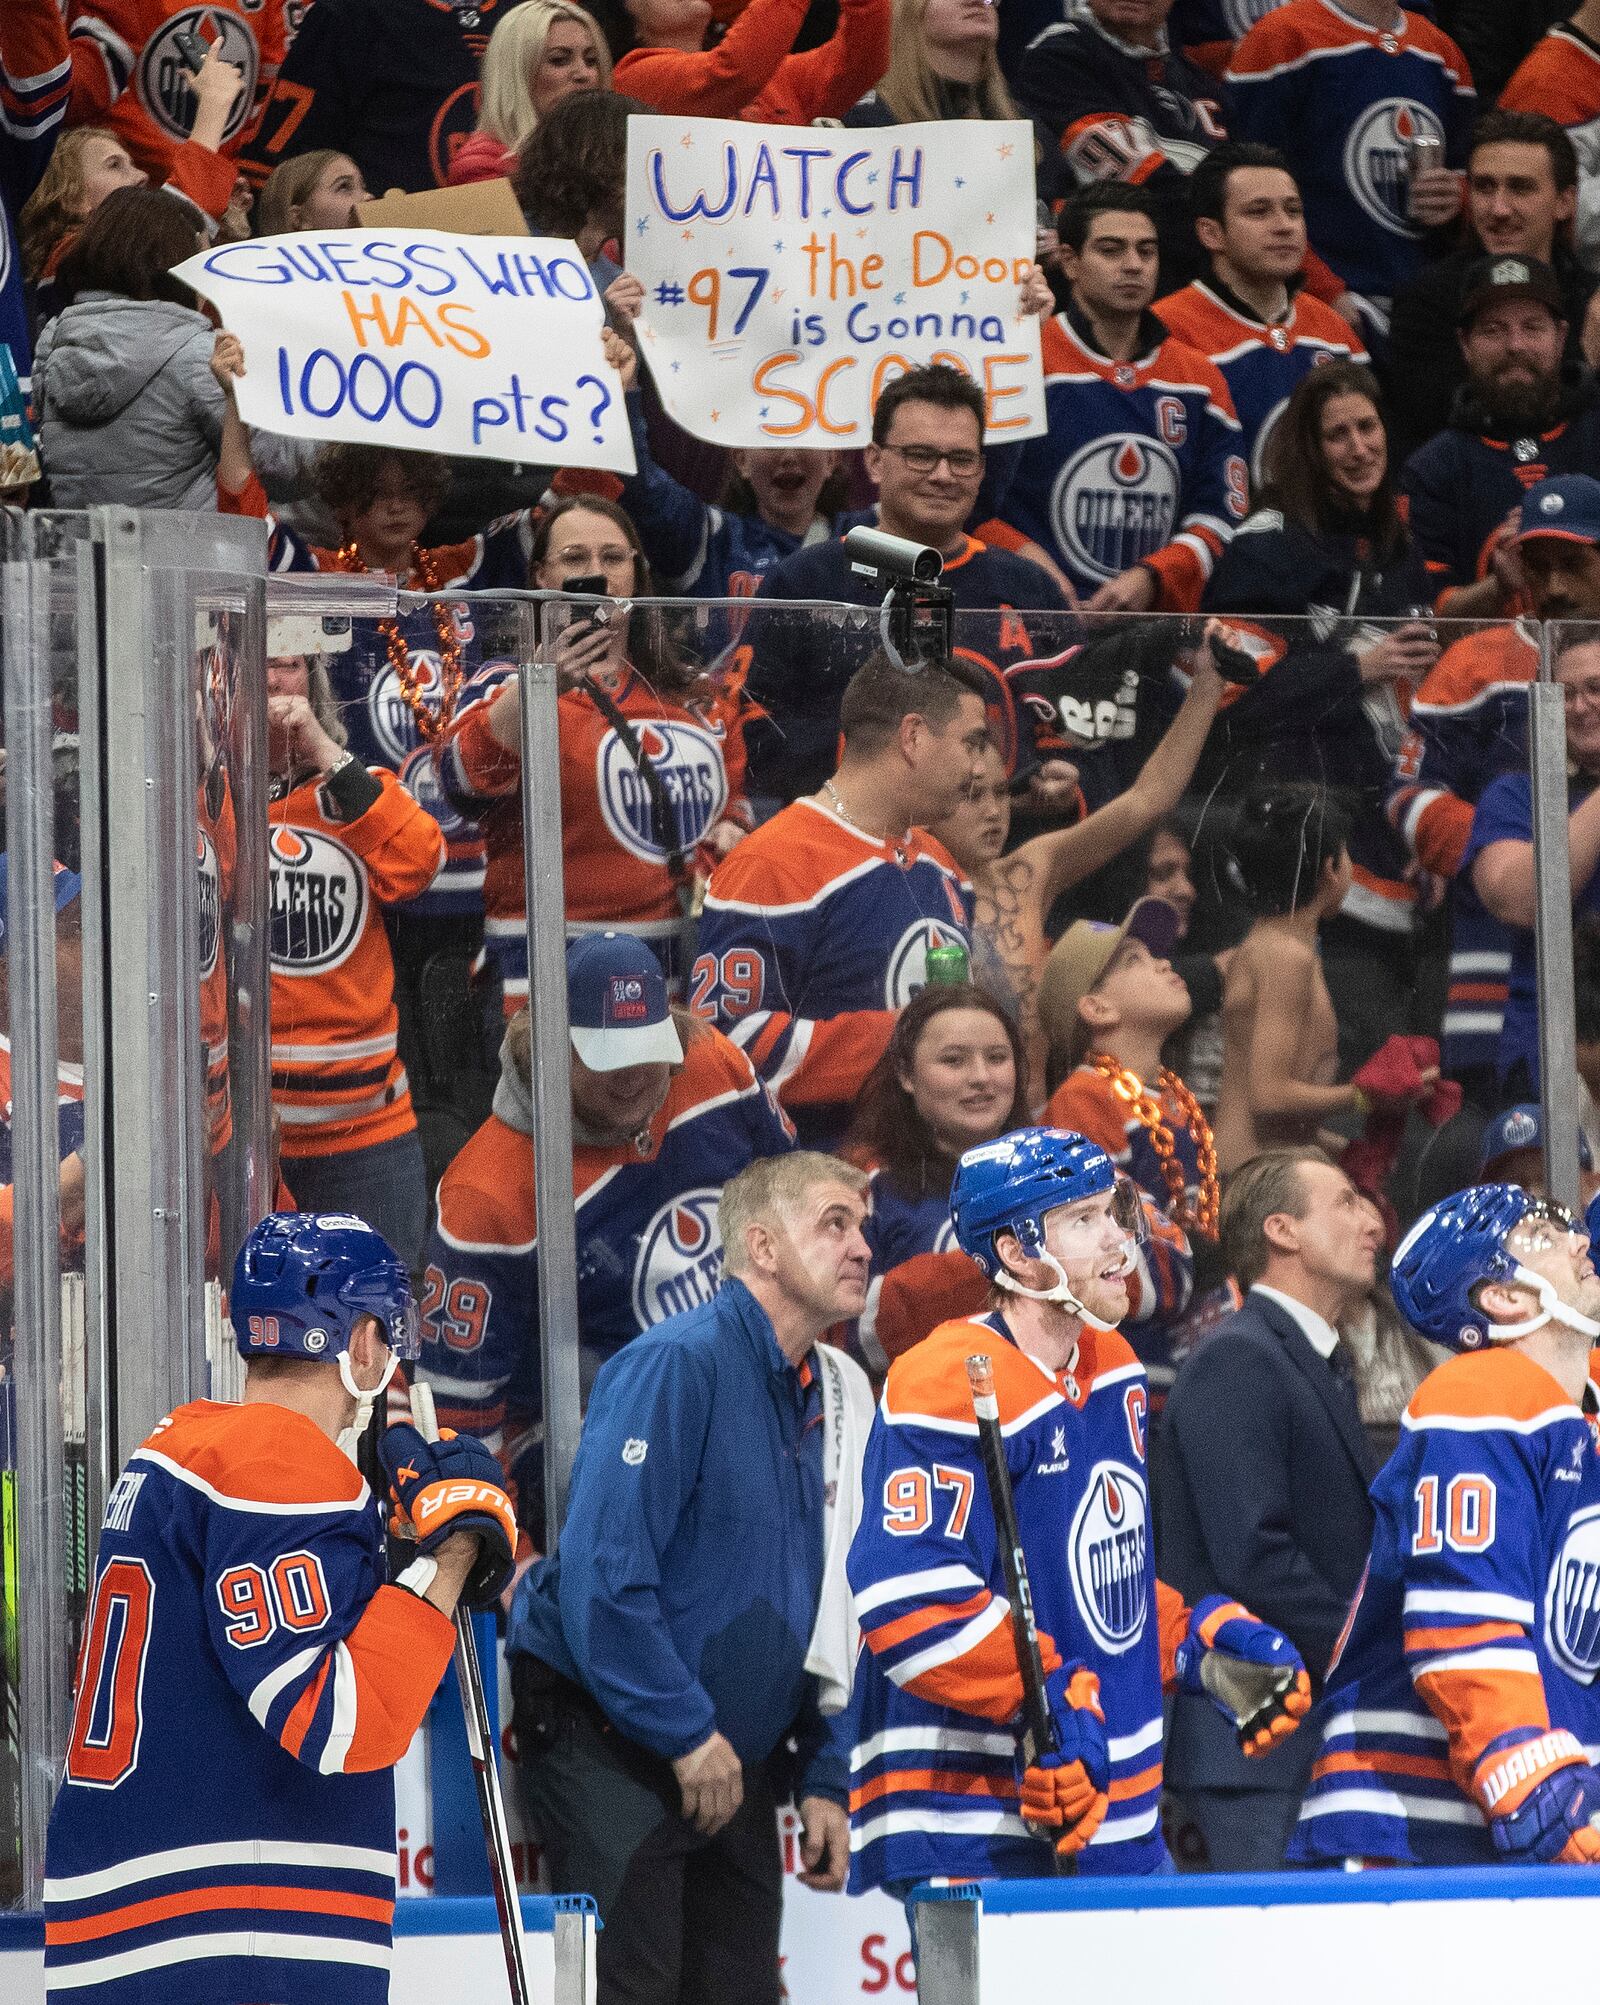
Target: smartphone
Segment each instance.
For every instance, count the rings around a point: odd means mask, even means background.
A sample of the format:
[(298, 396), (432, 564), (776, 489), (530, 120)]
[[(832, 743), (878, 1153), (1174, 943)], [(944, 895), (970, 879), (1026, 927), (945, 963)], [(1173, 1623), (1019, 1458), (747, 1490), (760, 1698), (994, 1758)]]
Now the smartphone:
[(193, 74), (199, 74), (205, 63), (208, 53), (208, 45), (195, 27), (175, 30), (172, 40), (186, 68)]
[[(561, 583), (561, 590), (568, 593), (605, 598), (608, 592), (607, 581), (602, 573), (564, 578)], [(610, 608), (603, 606), (573, 619), (565, 630), (569, 636), (575, 638), (595, 632), (609, 624)]]

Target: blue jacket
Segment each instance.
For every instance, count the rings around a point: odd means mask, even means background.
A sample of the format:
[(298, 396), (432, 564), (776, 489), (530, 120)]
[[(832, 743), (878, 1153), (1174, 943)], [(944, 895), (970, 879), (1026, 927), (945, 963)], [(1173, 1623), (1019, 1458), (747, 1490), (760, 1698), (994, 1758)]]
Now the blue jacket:
[(523, 1577), (512, 1611), (510, 1651), (534, 1656), (588, 1691), (623, 1736), (667, 1759), (683, 1755), (720, 1729), (747, 1765), (763, 1762), (794, 1728), (800, 1743), (800, 1793), (846, 1798), (844, 1725), (822, 1721), (804, 1661), (819, 1602), (823, 1565), (823, 1433), (818, 1389), (808, 1364), (797, 1373), (780, 1352), (769, 1319), (742, 1283), (729, 1277), (710, 1300), (638, 1337), (602, 1367), (592, 1391), (558, 1550)]

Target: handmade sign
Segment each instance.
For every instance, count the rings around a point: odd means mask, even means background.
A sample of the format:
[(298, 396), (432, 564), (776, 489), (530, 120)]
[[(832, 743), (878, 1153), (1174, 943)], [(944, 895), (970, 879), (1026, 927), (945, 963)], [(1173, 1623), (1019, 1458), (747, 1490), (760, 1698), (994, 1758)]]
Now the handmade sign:
[(235, 384), (239, 414), (250, 425), (282, 433), (456, 454), (633, 471), (635, 463), (619, 377), (602, 356), (603, 306), (577, 246), (555, 238), (452, 236), (432, 230), (356, 229), (280, 236), (216, 246), (177, 266), (175, 275), (214, 305), (245, 349), (246, 375)]
[(1022, 439), (1045, 430), (1038, 320), (1019, 309), (1037, 232), (1032, 129), (1023, 121), (953, 121), (868, 130), (781, 127), (676, 117), (636, 116), (629, 121), (626, 266), (646, 287), (639, 343), (669, 416), (698, 437), (739, 448), (782, 443), (851, 448), (868, 442), (872, 407), (884, 383), (911, 366), (946, 360), (967, 371), (985, 391), (990, 440)]

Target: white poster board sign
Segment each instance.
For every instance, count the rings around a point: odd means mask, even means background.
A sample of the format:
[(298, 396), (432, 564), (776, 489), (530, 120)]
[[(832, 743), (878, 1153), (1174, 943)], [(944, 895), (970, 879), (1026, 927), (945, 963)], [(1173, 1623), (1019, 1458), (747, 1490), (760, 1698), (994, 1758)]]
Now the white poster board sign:
[(575, 245), (555, 238), (450, 236), (436, 230), (353, 229), (279, 236), (215, 246), (176, 268), (175, 275), (213, 305), (244, 347), (247, 374), (235, 384), (239, 414), (248, 425), (291, 435), (437, 452), (632, 471), (635, 464), (619, 378), (602, 357), (604, 310), (592, 277)]
[(646, 289), (640, 343), (669, 416), (694, 435), (738, 448), (792, 444), (843, 449), (866, 444), (876, 395), (888, 380), (912, 366), (943, 360), (965, 369), (985, 391), (991, 441), (1027, 438), (1046, 429), (1038, 319), (1020, 312), (1021, 289), (1034, 257), (1036, 210), (1032, 129), (1025, 121), (951, 121), (866, 130), (779, 127), (663, 116), (630, 119), (625, 263)]

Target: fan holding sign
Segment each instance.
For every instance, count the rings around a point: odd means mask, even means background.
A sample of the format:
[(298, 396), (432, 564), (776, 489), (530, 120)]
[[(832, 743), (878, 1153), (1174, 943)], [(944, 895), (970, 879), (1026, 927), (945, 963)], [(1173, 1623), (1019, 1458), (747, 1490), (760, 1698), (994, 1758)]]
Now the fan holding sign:
[(1022, 303), (1033, 270), (1036, 212), (1031, 132), (1023, 121), (906, 125), (877, 132), (768, 127), (721, 121), (635, 116), (629, 123), (627, 266), (646, 288), (640, 342), (669, 416), (691, 433), (738, 449), (789, 443), (846, 448), (867, 443), (873, 404), (887, 379), (912, 367), (945, 361), (975, 378), (985, 394), (987, 435), (996, 442), (1033, 437), (1045, 429), (1038, 322)]

